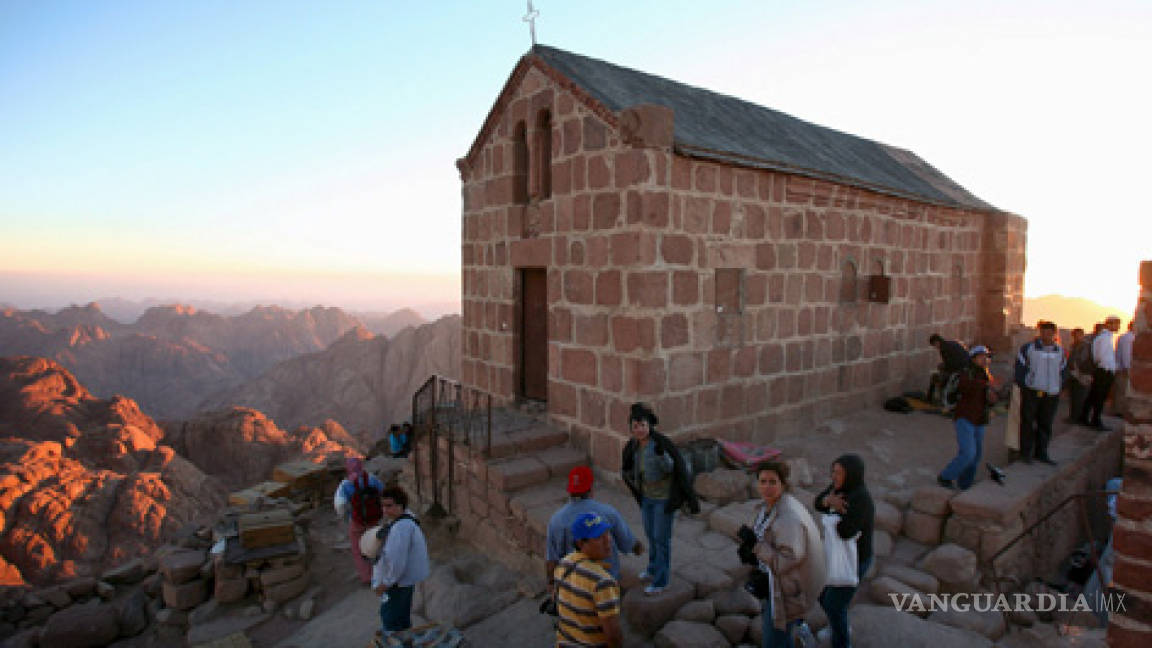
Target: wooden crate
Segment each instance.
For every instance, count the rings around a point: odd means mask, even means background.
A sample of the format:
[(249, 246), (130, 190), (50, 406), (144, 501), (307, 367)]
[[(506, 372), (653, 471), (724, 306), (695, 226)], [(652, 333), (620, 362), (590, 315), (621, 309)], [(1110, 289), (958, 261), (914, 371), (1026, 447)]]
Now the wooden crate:
[(231, 493), (228, 499), (228, 504), (232, 506), (243, 507), (247, 507), (259, 497), (269, 498), (276, 497), (284, 497), (288, 495), (290, 491), (290, 485), (277, 481), (269, 481), (254, 485), (245, 489)]
[(290, 543), (295, 539), (294, 522), (291, 513), (285, 510), (274, 510), (265, 512), (245, 514), (240, 516), (238, 522), (239, 535), (242, 546), (246, 548), (257, 548)]

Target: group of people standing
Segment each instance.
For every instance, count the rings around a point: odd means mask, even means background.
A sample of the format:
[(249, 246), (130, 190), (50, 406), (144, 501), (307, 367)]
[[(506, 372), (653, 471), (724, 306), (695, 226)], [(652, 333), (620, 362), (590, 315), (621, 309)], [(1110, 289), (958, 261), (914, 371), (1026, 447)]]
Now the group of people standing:
[[(788, 464), (768, 461), (755, 467), (756, 485), (762, 501), (753, 519), (739, 530), (737, 556), (752, 568), (747, 588), (762, 601), (763, 647), (792, 646), (792, 639), (809, 609), (819, 601), (828, 616), (834, 647), (848, 646), (848, 605), (872, 558), (873, 502), (864, 483), (864, 462), (850, 453), (833, 462), (831, 483), (816, 497), (815, 506), (827, 528), (824, 540), (812, 515), (790, 492)], [(610, 505), (592, 500), (593, 473), (587, 466), (573, 468), (568, 479), (569, 502), (552, 516), (547, 531), (548, 590), (558, 616), (556, 646), (620, 646), (619, 553), (643, 554), (646, 546), (634, 537), (620, 513)], [(630, 410), (629, 425), (631, 437), (622, 454), (622, 477), (638, 504), (650, 550), (647, 566), (639, 575), (646, 595), (657, 595), (668, 586), (671, 567), (671, 540), (674, 517), (679, 510), (699, 511), (687, 468), (675, 444), (655, 429), (659, 420), (649, 406), (637, 402)], [(840, 573), (832, 574), (825, 553), (833, 546), (840, 550), (850, 546), (850, 568), (837, 561)]]
[[(1057, 324), (1043, 320), (1038, 323), (1036, 337), (1019, 348), (1014, 359), (1014, 382), (1019, 391), (1019, 460), (1024, 463), (1038, 462), (1055, 465), (1048, 452), (1061, 393), (1067, 391), (1069, 395), (1069, 421), (1104, 431), (1108, 430), (1102, 419), (1109, 394), (1113, 395), (1114, 408), (1120, 409), (1131, 361), (1133, 334), (1131, 324), (1127, 333), (1115, 338), (1120, 326), (1120, 318), (1111, 315), (1088, 336), (1079, 327), (1071, 332), (1072, 346), (1066, 350), (1060, 345)], [(950, 488), (968, 489), (972, 484), (982, 456), (984, 433), (990, 418), (989, 409), (1000, 399), (989, 370), (992, 352), (982, 344), (967, 349), (960, 343), (934, 334), (929, 341), (940, 353), (944, 378), (932, 384), (954, 384), (957, 398), (952, 412), (957, 442), (957, 456), (937, 475), (938, 484)]]

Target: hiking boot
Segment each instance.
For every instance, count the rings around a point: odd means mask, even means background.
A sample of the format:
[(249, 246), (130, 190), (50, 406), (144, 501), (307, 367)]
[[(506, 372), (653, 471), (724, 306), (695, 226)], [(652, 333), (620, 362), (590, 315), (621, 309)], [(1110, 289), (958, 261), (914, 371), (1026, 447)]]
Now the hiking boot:
[(644, 588), (644, 593), (647, 595), (653, 595), (661, 593), (666, 589), (666, 586), (658, 586), (650, 584)]
[(956, 486), (953, 480), (949, 480), (942, 477), (943, 476), (937, 475), (937, 482), (939, 486), (950, 489), (955, 490)]

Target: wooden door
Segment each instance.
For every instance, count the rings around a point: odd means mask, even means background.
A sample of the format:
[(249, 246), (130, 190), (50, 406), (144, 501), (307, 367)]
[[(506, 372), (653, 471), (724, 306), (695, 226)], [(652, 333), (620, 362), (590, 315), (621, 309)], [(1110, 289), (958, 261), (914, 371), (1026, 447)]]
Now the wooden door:
[(543, 268), (521, 268), (520, 273), (518, 340), (518, 372), (519, 396), (528, 399), (543, 401), (547, 400), (548, 360), (548, 344), (547, 271)]

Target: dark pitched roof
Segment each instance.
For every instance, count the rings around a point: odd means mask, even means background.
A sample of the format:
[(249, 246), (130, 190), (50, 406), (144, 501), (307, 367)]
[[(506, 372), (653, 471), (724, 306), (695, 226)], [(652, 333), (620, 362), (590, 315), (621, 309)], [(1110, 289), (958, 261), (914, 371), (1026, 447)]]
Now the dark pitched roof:
[(674, 145), (677, 153), (750, 167), (772, 169), (828, 180), (938, 204), (983, 210), (996, 210), (909, 151), (823, 127), (750, 102), (543, 45), (535, 45), (529, 53), (569, 79), (614, 113), (638, 104), (659, 104), (674, 110)]

